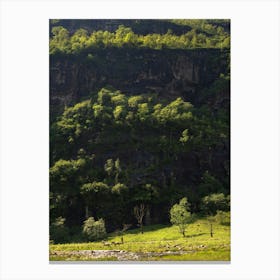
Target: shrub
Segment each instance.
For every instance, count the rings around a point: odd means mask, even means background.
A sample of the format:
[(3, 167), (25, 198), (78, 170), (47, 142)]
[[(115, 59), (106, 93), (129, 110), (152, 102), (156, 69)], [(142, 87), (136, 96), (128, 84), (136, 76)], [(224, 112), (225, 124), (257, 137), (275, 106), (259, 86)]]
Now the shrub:
[(69, 231), (67, 227), (65, 227), (65, 218), (61, 217), (58, 217), (50, 226), (50, 242), (53, 243), (64, 243), (68, 241), (69, 241)]
[(230, 212), (219, 211), (218, 209), (216, 216), (215, 217), (216, 221), (222, 225), (230, 225)]
[(83, 233), (87, 238), (90, 241), (94, 241), (103, 238), (106, 234), (106, 232), (105, 223), (103, 219), (99, 219), (98, 221), (95, 221), (93, 217), (89, 217), (88, 219), (84, 221), (83, 229)]
[(229, 211), (230, 209), (230, 196), (226, 196), (222, 193), (217, 193), (206, 196), (202, 199), (202, 211), (209, 215), (214, 215), (216, 214), (218, 210), (223, 211)]

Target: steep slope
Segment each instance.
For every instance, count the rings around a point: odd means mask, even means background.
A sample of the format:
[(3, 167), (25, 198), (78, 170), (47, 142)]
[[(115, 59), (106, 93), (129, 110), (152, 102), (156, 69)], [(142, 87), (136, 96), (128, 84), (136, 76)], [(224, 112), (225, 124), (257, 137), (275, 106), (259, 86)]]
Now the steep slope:
[(218, 79), (221, 73), (226, 74), (228, 70), (228, 60), (229, 52), (226, 50), (208, 49), (194, 50), (154, 50), (150, 49), (113, 48), (105, 50), (101, 49), (97, 50), (93, 53), (83, 53), (78, 56), (72, 55), (52, 55), (50, 58), (50, 92), (51, 116), (61, 113), (65, 106), (70, 106), (97, 93), (102, 87), (111, 86), (122, 91), (128, 95), (133, 95), (141, 93), (157, 93), (159, 98), (165, 98), (170, 100), (180, 96), (184, 98), (195, 105), (205, 103), (201, 99), (198, 94), (200, 90), (211, 85), (214, 81)]

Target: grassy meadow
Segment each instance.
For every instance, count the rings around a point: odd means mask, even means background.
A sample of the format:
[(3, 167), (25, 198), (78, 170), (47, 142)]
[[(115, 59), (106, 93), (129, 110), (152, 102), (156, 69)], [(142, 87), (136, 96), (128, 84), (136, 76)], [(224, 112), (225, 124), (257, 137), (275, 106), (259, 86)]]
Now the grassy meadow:
[[(129, 230), (121, 236), (116, 236), (116, 234), (109, 234), (107, 238), (98, 242), (59, 244), (50, 244), (50, 261), (128, 261), (132, 260), (141, 261), (230, 261), (230, 226), (224, 226), (214, 222), (213, 225), (213, 238), (210, 234), (210, 223), (205, 219), (200, 219), (188, 225), (185, 238), (180, 234), (177, 226), (154, 225), (144, 227), (144, 232), (142, 235), (139, 229)], [(123, 237), (123, 243), (120, 241)]]

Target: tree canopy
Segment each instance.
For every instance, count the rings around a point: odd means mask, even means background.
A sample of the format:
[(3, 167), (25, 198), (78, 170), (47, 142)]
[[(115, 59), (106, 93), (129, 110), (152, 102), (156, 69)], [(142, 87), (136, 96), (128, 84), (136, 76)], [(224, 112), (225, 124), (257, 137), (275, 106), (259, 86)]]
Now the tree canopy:
[[(77, 53), (88, 50), (93, 50), (96, 48), (121, 47), (161, 49), (165, 48), (174, 49), (210, 48), (230, 48), (230, 38), (228, 32), (225, 31), (223, 27), (214, 25), (198, 20), (195, 25), (195, 19), (191, 24), (191, 30), (181, 35), (174, 35), (171, 30), (164, 34), (151, 33), (144, 35), (137, 34), (129, 27), (123, 25), (119, 25), (115, 32), (110, 32), (106, 30), (93, 31), (90, 35), (86, 29), (79, 29), (70, 37), (69, 32), (64, 26), (54, 26), (51, 31), (50, 52), (52, 54), (59, 52), (68, 53)], [(178, 20), (179, 25), (183, 23)], [(190, 24), (188, 22), (183, 24)]]

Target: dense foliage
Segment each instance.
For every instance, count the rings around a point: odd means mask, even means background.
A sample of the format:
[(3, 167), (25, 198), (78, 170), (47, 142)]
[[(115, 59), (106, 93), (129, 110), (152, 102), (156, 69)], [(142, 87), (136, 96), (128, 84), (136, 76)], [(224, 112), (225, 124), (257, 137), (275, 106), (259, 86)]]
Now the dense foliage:
[[(208, 87), (199, 89), (198, 105), (194, 106), (183, 97), (173, 96), (164, 97), (154, 93), (143, 92), (138, 94), (120, 91), (109, 86), (94, 92), (84, 100), (65, 108), (63, 113), (52, 119), (50, 126), (50, 238), (56, 242), (71, 241), (76, 234), (91, 240), (102, 238), (106, 232), (119, 231), (129, 224), (133, 227), (159, 223), (170, 223), (170, 208), (174, 209), (174, 224), (178, 208), (185, 207), (188, 219), (191, 212), (201, 215), (215, 215), (223, 223), (228, 223), (229, 214), (223, 214), (229, 211), (230, 191), (229, 178), (230, 174), (229, 153), (229, 103), (220, 97), (229, 92), (229, 64), (227, 70)], [(144, 35), (134, 33), (130, 27), (119, 26), (115, 32), (100, 30), (88, 35), (87, 31), (80, 29), (70, 35), (67, 29), (61, 26), (53, 26), (53, 35), (50, 40), (50, 54), (67, 53), (79, 59), (79, 53), (85, 50), (112, 47), (120, 48), (127, 46), (131, 48), (198, 48), (202, 47), (225, 48), (229, 47), (229, 35), (223, 27), (224, 21), (211, 24), (207, 21), (190, 22), (182, 20), (175, 23), (191, 26), (191, 30), (181, 35), (152, 33)], [(187, 203), (183, 197), (188, 198), (191, 207), (187, 209)]]
[(137, 34), (129, 27), (121, 25), (118, 28), (115, 32), (111, 32), (102, 30), (95, 31), (90, 34), (84, 29), (79, 29), (71, 36), (68, 30), (62, 26), (54, 26), (52, 29), (52, 36), (50, 42), (50, 53), (53, 54), (58, 52), (69, 53), (79, 53), (85, 50), (93, 50), (97, 48), (121, 47), (140, 48), (163, 49), (163, 48), (178, 49), (207, 48), (229, 48), (230, 44), (230, 36), (221, 26), (217, 27), (213, 25), (205, 23), (198, 23), (197, 27), (193, 28), (189, 31), (179, 36), (175, 34), (169, 29), (166, 34), (160, 34), (154, 33), (143, 35)]
[[(51, 127), (51, 166), (50, 170), (51, 214), (52, 219), (58, 216), (67, 217), (68, 223), (73, 224), (79, 223), (87, 214), (99, 218), (103, 217), (108, 224), (109, 230), (119, 227), (124, 223), (133, 221), (132, 207), (138, 203), (144, 203), (150, 207), (154, 218), (163, 221), (167, 221), (169, 207), (182, 196), (189, 194), (194, 205), (193, 211), (209, 209), (224, 210), (224, 195), (207, 197), (206, 194), (221, 192), (228, 194), (227, 175), (222, 182), (206, 171), (196, 186), (192, 178), (186, 176), (186, 171), (190, 174), (191, 166), (183, 166), (190, 163), (188, 157), (195, 153), (201, 153), (205, 156), (211, 157), (211, 149), (223, 144), (228, 138), (228, 128), (226, 124), (220, 124), (220, 120), (213, 117), (207, 120), (199, 118), (191, 104), (179, 98), (169, 103), (157, 103), (157, 99), (147, 95), (127, 96), (121, 92), (102, 89), (98, 94), (95, 100), (87, 100), (65, 110), (63, 114)], [(203, 153), (205, 146), (207, 155)], [(202, 139), (202, 133), (206, 134)]]

